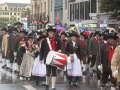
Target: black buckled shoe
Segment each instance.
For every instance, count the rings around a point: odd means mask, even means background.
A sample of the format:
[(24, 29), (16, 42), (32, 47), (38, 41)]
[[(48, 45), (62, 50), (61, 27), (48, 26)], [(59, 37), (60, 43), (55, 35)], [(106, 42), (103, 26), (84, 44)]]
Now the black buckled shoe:
[(55, 88), (54, 88), (50, 90), (55, 90)]
[(49, 85), (45, 85), (45, 90), (49, 90)]

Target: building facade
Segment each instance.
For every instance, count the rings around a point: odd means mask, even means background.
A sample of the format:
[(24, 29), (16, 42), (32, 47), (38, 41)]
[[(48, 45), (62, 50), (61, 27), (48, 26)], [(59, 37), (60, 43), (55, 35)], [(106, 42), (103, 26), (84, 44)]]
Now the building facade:
[(30, 4), (20, 3), (2, 3), (4, 4), (0, 4), (0, 20), (5, 21), (9, 23), (9, 21), (10, 21), (14, 19), (14, 21), (20, 21), (21, 23), (23, 13), (27, 11), (28, 8), (30, 11)]
[(68, 16), (69, 12), (69, 0), (49, 0), (49, 8), (50, 6), (49, 11), (50, 20), (54, 25), (56, 22), (56, 17), (59, 16), (60, 21), (63, 25), (69, 22), (69, 14)]
[(49, 0), (31, 0), (31, 25), (33, 29), (39, 29), (40, 28), (40, 24), (38, 24), (37, 25), (36, 20), (39, 20), (41, 15), (45, 14), (46, 15), (50, 14), (48, 13), (49, 11), (48, 12), (49, 8), (49, 3), (48, 5), (49, 1), (48, 3)]

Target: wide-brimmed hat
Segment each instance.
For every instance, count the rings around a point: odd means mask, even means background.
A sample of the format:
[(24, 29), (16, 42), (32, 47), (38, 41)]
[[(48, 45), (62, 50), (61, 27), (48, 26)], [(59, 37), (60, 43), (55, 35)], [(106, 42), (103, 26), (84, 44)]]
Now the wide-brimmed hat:
[(39, 37), (37, 38), (37, 42), (38, 41), (43, 38), (46, 38), (46, 36), (41, 33)]
[(34, 38), (34, 33), (29, 33), (28, 36), (28, 38)]
[(111, 33), (106, 36), (106, 40), (110, 38), (113, 38), (115, 40), (119, 37), (117, 36), (112, 33)]
[(69, 37), (70, 37), (74, 36), (79, 37), (78, 33), (76, 31), (72, 31), (69, 33)]
[(80, 35), (83, 35), (85, 37), (86, 36), (83, 31), (82, 33), (81, 31)]
[(1, 31), (6, 31), (7, 33), (7, 28), (2, 28)]
[(95, 31), (94, 35), (94, 37), (97, 33), (100, 37), (101, 35), (100, 31)]
[(18, 30), (15, 26), (14, 28), (13, 26), (12, 31), (17, 31), (18, 33)]
[(27, 31), (23, 29), (23, 30), (20, 31), (20, 33), (25, 33), (27, 36), (28, 32)]
[(50, 31), (56, 32), (56, 30), (55, 25), (47, 25), (46, 29), (48, 33)]
[(61, 31), (60, 37), (63, 33), (64, 34), (66, 38), (67, 36), (67, 34), (64, 30), (62, 33)]

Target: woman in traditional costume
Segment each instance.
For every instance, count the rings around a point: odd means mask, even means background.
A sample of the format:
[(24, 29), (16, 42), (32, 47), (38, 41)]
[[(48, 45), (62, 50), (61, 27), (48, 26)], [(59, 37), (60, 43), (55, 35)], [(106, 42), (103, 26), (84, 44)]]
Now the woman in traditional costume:
[(77, 38), (79, 37), (77, 33), (78, 32), (72, 31), (69, 36), (71, 37), (71, 41), (67, 43), (66, 48), (66, 54), (68, 55), (67, 62), (67, 77), (69, 81), (69, 84), (73, 83), (73, 86), (77, 86), (77, 83), (81, 81), (82, 72), (81, 68), (80, 59), (80, 55), (81, 51), (80, 50), (80, 46), (77, 42)]

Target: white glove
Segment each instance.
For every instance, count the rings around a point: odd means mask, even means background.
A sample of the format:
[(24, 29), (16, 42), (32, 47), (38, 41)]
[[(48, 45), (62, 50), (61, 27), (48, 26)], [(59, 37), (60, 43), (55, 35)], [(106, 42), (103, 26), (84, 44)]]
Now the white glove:
[(118, 78), (118, 70), (117, 70), (113, 72), (113, 76), (114, 78)]
[(17, 54), (17, 52), (14, 52), (14, 56), (18, 55)]

